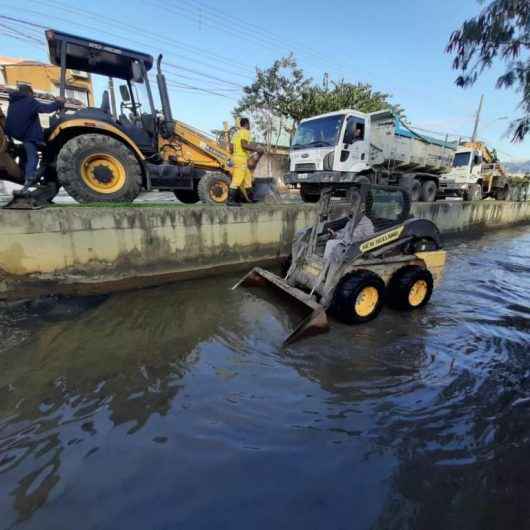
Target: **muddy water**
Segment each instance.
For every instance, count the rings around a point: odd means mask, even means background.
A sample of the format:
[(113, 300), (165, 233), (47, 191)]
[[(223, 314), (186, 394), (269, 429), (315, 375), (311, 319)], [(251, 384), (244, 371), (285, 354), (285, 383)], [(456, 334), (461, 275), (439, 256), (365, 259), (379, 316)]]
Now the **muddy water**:
[(224, 277), (105, 297), (41, 303), (5, 310), (0, 315), (0, 528), (34, 529), (310, 529), (530, 529), (530, 229), (518, 229), (491, 234), (474, 241), (452, 241), (446, 279), (428, 308), (411, 315), (386, 310), (376, 322), (354, 329), (334, 323), (332, 333), (302, 343), (282, 352), (279, 345), (295, 319), (272, 299), (228, 290), (235, 278)]

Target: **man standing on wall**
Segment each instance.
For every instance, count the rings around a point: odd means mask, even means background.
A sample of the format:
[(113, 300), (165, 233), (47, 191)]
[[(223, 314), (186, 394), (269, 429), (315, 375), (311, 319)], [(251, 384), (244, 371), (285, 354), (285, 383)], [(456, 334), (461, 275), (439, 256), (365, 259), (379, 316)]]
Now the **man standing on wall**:
[(36, 100), (31, 85), (20, 84), (16, 92), (11, 93), (9, 99), (9, 106), (6, 121), (6, 133), (11, 137), (22, 142), (24, 147), (26, 156), (25, 171), (25, 182), (23, 192), (36, 183), (38, 163), (38, 146), (44, 143), (44, 136), (39, 117), (39, 113), (51, 113), (60, 109), (64, 104), (64, 98), (56, 98), (54, 102), (48, 103), (41, 103)]
[(227, 206), (240, 206), (238, 199), (238, 191), (240, 190), (247, 199), (252, 200), (252, 172), (249, 168), (250, 153), (254, 153), (263, 154), (264, 149), (251, 141), (250, 122), (248, 118), (241, 118), (239, 128), (232, 139), (231, 150), (233, 157), (234, 166), (232, 172), (232, 178)]

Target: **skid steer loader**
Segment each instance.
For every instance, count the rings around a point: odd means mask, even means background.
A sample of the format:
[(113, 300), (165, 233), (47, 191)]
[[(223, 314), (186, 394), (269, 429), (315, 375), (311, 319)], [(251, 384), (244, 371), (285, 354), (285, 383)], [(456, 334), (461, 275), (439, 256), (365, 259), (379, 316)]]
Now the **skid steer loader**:
[[(293, 241), (290, 262), (284, 278), (258, 267), (253, 269), (235, 285), (234, 289), (240, 287), (270, 286), (302, 305), (309, 313), (283, 343), (289, 344), (303, 337), (330, 330), (327, 312), (347, 324), (363, 323), (375, 319), (385, 302), (394, 308), (409, 310), (419, 308), (428, 303), (434, 287), (441, 281), (446, 258), (446, 254), (441, 245), (439, 230), (431, 221), (410, 217), (410, 196), (406, 190), (395, 187), (360, 184), (350, 188), (344, 201), (333, 200), (333, 188), (326, 188), (321, 195), (318, 215), (314, 224), (298, 233)], [(333, 220), (332, 215), (339, 209), (346, 213)], [(365, 228), (362, 236), (356, 237), (357, 230), (361, 225)], [(340, 239), (333, 239), (334, 234), (341, 234)]]
[[(41, 186), (53, 183), (64, 187), (73, 198), (82, 203), (99, 202), (132, 202), (141, 192), (150, 190), (173, 191), (179, 200), (186, 203), (204, 202), (223, 205), (227, 200), (233, 163), (227, 145), (222, 145), (191, 126), (173, 119), (166, 81), (161, 69), (162, 56), (158, 56), (156, 77), (162, 112), (156, 110), (148, 73), (155, 63), (151, 55), (53, 30), (46, 30), (46, 35), (51, 63), (60, 67), (60, 96), (66, 96), (67, 72), (101, 75), (124, 82), (118, 87), (121, 98), (120, 113), (116, 109), (114, 92), (104, 91), (100, 108), (84, 108), (73, 112), (61, 111), (51, 118), (41, 162)], [(264, 197), (274, 182), (270, 179), (255, 191), (256, 198)]]

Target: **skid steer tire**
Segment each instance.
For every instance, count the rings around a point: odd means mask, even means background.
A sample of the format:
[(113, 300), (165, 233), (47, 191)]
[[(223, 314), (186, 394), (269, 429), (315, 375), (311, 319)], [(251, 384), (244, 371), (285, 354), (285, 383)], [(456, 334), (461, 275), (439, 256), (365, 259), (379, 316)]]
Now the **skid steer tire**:
[(411, 310), (420, 308), (426, 305), (430, 300), (433, 290), (433, 278), (429, 271), (418, 266), (407, 266), (398, 270), (392, 277), (388, 285), (386, 292), (386, 301), (389, 306), (395, 309), (406, 310)]
[(427, 180), (422, 183), (421, 194), (420, 198), (422, 202), (434, 202), (436, 199), (438, 188), (435, 182), (431, 180)]
[(117, 139), (101, 134), (84, 134), (75, 137), (66, 142), (59, 152), (57, 159), (57, 174), (59, 181), (71, 197), (80, 203), (101, 202), (132, 202), (140, 193), (142, 186), (142, 171), (139, 162), (129, 148)]
[(197, 191), (195, 190), (175, 190), (174, 192), (175, 196), (178, 200), (184, 204), (193, 204), (198, 203), (200, 199)]
[(223, 205), (228, 201), (229, 189), (231, 180), (228, 176), (222, 173), (208, 173), (201, 177), (198, 184), (197, 191), (200, 201), (206, 204), (217, 205)]
[(300, 196), (301, 198), (304, 203), (317, 203), (320, 199), (320, 193), (312, 193), (308, 192), (308, 189), (303, 183), (300, 188)]
[(360, 270), (348, 275), (342, 279), (336, 289), (330, 311), (339, 320), (347, 324), (354, 324), (367, 322), (376, 318), (382, 308), (384, 299), (385, 289), (385, 285), (382, 279), (376, 274), (367, 270)]

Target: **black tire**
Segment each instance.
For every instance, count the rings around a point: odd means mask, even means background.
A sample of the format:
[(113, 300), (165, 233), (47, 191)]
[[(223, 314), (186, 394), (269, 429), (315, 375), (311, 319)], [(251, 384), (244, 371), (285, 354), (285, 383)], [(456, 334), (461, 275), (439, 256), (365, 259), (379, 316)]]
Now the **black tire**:
[(436, 199), (438, 187), (435, 181), (431, 180), (427, 180), (422, 183), (421, 194), (421, 202), (434, 202)]
[[(60, 150), (57, 159), (57, 175), (58, 179), (70, 196), (80, 203), (99, 202), (132, 202), (139, 194), (142, 188), (142, 170), (139, 162), (129, 148), (119, 140), (103, 134), (82, 134), (67, 141)], [(106, 171), (101, 177), (96, 175), (95, 170), (92, 174), (97, 185), (106, 186), (107, 182), (96, 180), (100, 178), (115, 178), (113, 171), (105, 168), (104, 161), (97, 167), (97, 158), (100, 154), (118, 161), (124, 173), (123, 183), (117, 183), (118, 188), (114, 191), (100, 191), (90, 186), (83, 176), (87, 172), (85, 165), (90, 158), (94, 157), (95, 161), (91, 162), (96, 170), (102, 168)]]
[(409, 184), (408, 189), (410, 196), (411, 203), (412, 202), (419, 202), (421, 197), (422, 189), (422, 185), (420, 181), (416, 179), (413, 179), (411, 183)]
[(463, 200), (466, 201), (474, 201), (481, 200), (482, 198), (482, 189), (480, 185), (478, 184), (471, 184), (468, 189), (463, 195)]
[[(385, 290), (385, 285), (382, 279), (376, 274), (367, 270), (359, 270), (343, 278), (340, 282), (336, 289), (330, 310), (333, 315), (339, 320), (347, 324), (353, 324), (367, 322), (377, 317), (383, 305)], [(368, 313), (364, 312), (360, 312), (361, 297), (367, 295), (363, 291), (368, 288), (373, 288), (377, 293), (377, 297), (370, 302), (367, 307)]]
[[(418, 266), (406, 266), (396, 272), (392, 277), (388, 285), (386, 293), (386, 300), (388, 305), (396, 309), (407, 310), (411, 310), (420, 308), (426, 305), (429, 301), (432, 295), (433, 289), (433, 280), (431, 272)], [(416, 290), (414, 295), (413, 288)]]
[(312, 193), (308, 191), (308, 189), (306, 185), (302, 184), (300, 188), (300, 196), (301, 198), (304, 203), (317, 203), (320, 199), (320, 192), (316, 193)]
[(174, 190), (175, 197), (181, 202), (185, 204), (193, 204), (198, 203), (200, 199), (197, 190), (193, 189), (194, 190)]
[(501, 190), (496, 190), (494, 194), (496, 200), (506, 201), (509, 200), (511, 193), (510, 187), (507, 183)]
[(281, 260), (280, 264), (280, 268), (282, 276), (284, 279), (287, 274), (291, 266), (292, 262), (292, 255), (290, 254), (289, 256)]
[(207, 173), (201, 177), (198, 184), (197, 191), (200, 201), (206, 204), (221, 205), (226, 203), (228, 199), (228, 195), (231, 179), (226, 175), (222, 173)]

